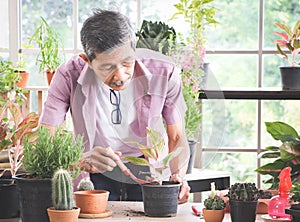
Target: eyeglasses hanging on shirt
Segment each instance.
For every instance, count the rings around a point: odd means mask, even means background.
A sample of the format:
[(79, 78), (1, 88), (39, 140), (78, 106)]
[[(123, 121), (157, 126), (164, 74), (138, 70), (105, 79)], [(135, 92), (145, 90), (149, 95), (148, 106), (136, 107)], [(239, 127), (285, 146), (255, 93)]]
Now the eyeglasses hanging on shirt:
[(121, 124), (122, 116), (120, 108), (120, 93), (118, 90), (117, 93), (112, 89), (110, 89), (110, 100), (111, 104), (115, 106), (116, 107), (111, 113), (111, 122), (114, 124)]

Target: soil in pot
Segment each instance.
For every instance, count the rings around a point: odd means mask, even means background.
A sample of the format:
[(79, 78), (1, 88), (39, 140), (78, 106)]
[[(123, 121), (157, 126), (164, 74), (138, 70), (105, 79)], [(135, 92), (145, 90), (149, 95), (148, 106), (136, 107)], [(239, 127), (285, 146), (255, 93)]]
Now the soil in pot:
[(178, 199), (178, 195), (180, 187), (180, 183), (175, 183), (167, 181), (164, 181), (162, 185), (144, 184), (143, 183), (142, 187), (144, 210), (146, 216), (155, 217), (173, 217), (177, 215)]
[(19, 217), (20, 212), (19, 201), (19, 196), (17, 191), (17, 187), (13, 179), (0, 179), (0, 198), (1, 196), (0, 203), (0, 219), (4, 219), (13, 218)]

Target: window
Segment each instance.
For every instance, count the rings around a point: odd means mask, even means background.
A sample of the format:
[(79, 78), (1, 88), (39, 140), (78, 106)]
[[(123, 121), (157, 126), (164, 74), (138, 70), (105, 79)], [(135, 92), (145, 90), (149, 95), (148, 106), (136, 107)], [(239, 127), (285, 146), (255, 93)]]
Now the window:
[[(208, 40), (207, 55), (212, 79), (217, 87), (223, 88), (252, 87), (280, 87), (280, 79), (278, 66), (283, 65), (285, 61), (273, 55), (276, 53), (274, 44), (275, 36), (271, 33), (277, 30), (273, 22), (282, 22), (292, 25), (299, 17), (300, 9), (298, 0), (258, 0), (254, 1), (236, 0), (215, 0), (213, 3), (217, 9), (216, 19), (221, 23), (215, 28), (210, 28), (205, 31)], [(205, 100), (203, 104), (203, 117), (202, 136), (203, 154), (198, 164), (206, 168), (231, 171), (233, 175), (231, 181), (254, 181), (257, 175), (254, 171), (260, 163), (257, 159), (257, 155), (265, 146), (274, 144), (274, 140), (265, 132), (264, 121), (284, 121), (292, 125), (297, 129), (300, 125), (299, 101), (249, 101), (223, 100), (217, 101)], [(157, 0), (130, 0), (110, 1), (98, 0), (94, 1), (82, 0), (63, 0), (59, 1), (47, 0), (0, 0), (1, 33), (0, 40), (0, 54), (11, 58), (14, 62), (18, 58), (17, 54), (23, 43), (27, 43), (39, 21), (41, 15), (58, 31), (64, 44), (64, 48), (60, 51), (65, 55), (65, 59), (81, 51), (79, 32), (83, 22), (95, 7), (106, 8), (118, 8), (122, 12), (129, 16), (136, 31), (140, 26), (143, 19), (156, 21), (160, 20), (168, 23), (178, 31), (184, 31), (185, 27), (181, 21), (168, 21), (175, 10), (173, 6), (178, 0), (161, 1)], [(38, 51), (35, 47), (22, 50), (28, 63), (28, 68), (31, 74), (30, 85), (46, 85), (45, 75), (38, 72), (38, 66), (34, 63)], [(260, 176), (256, 181), (262, 185)]]

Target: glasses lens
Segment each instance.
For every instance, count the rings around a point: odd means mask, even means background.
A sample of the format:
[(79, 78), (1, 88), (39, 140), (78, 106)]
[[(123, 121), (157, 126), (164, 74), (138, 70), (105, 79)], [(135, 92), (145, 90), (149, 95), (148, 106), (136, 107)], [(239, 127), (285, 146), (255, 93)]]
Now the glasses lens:
[(113, 124), (121, 124), (122, 117), (121, 112), (119, 108), (118, 108), (114, 110), (113, 110), (111, 114), (111, 120)]
[(114, 105), (119, 106), (120, 104), (120, 92), (116, 92), (118, 93), (118, 96), (114, 90), (110, 89), (110, 101), (112, 105)]
[(116, 92), (114, 90), (110, 89), (110, 101), (112, 105), (116, 106), (116, 110), (115, 108), (111, 113), (111, 120), (113, 124), (120, 124), (121, 122), (122, 117), (120, 107), (120, 92), (118, 91), (116, 95)]

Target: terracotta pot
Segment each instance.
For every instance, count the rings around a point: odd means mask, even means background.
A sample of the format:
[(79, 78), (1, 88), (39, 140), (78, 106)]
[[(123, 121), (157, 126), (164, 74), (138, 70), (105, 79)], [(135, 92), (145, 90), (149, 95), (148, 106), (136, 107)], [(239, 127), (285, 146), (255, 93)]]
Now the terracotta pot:
[(203, 211), (203, 215), (205, 222), (222, 222), (225, 214), (225, 210), (224, 209), (222, 210), (208, 210), (204, 208), (203, 207), (202, 213)]
[(16, 85), (21, 88), (26, 88), (28, 85), (29, 79), (29, 75), (31, 75), (27, 72), (19, 72), (19, 74), (21, 77), (21, 79)]
[(91, 190), (87, 191), (76, 191), (74, 192), (76, 204), (76, 206), (80, 208), (80, 213), (85, 214), (100, 214), (105, 212), (106, 210), (109, 195), (109, 191), (103, 190)]
[(47, 69), (46, 74), (48, 84), (49, 86), (55, 73), (55, 70), (48, 70)]
[(71, 210), (55, 210), (52, 206), (51, 208), (47, 208), (47, 212), (50, 220), (50, 222), (77, 222), (78, 220), (79, 215), (80, 211), (80, 208), (75, 207)]

